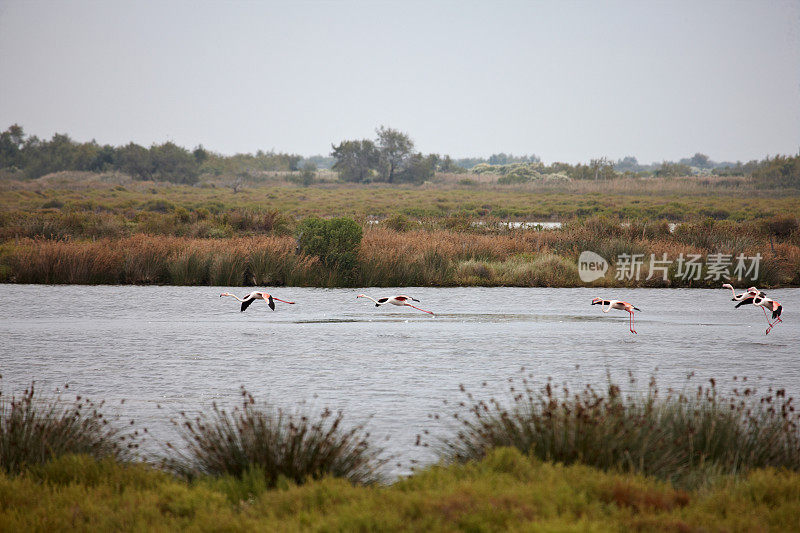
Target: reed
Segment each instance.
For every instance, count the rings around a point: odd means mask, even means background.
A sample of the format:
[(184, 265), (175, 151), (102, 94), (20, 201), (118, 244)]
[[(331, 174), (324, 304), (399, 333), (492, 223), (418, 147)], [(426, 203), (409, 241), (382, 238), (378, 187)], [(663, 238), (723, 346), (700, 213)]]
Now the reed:
[(257, 404), (252, 396), (242, 388), (242, 404), (229, 412), (214, 405), (211, 414), (202, 414), (191, 420), (185, 413), (176, 425), (183, 442), (183, 447), (169, 447), (174, 451), (164, 464), (171, 470), (190, 479), (200, 475), (227, 476), (243, 479), (254, 476), (261, 478), (267, 487), (274, 487), (281, 478), (301, 484), (309, 480), (325, 477), (341, 477), (358, 484), (370, 484), (381, 480), (380, 469), (386, 461), (379, 458), (380, 450), (374, 449), (369, 442), (369, 435), (361, 424), (348, 429), (343, 427), (343, 414), (324, 409), (317, 417), (298, 410), (291, 412), (265, 404)]
[(670, 391), (661, 396), (653, 378), (645, 392), (635, 391), (626, 395), (612, 382), (603, 390), (588, 385), (578, 393), (571, 393), (566, 386), (560, 389), (550, 381), (536, 390), (527, 376), (518, 381), (510, 380), (508, 401), (478, 399), (462, 387), (466, 400), (452, 416), (456, 425), (455, 436), (444, 436), (435, 444), (445, 460), (461, 462), (479, 459), (495, 448), (509, 446), (542, 459), (566, 464), (580, 463), (606, 470), (637, 472), (654, 476), (680, 486), (696, 487), (725, 474), (736, 476), (758, 468), (771, 467), (800, 471), (800, 417), (783, 389), (771, 390), (761, 396), (743, 380), (728, 394), (720, 393), (713, 379), (693, 393)]
[[(420, 223), (400, 231), (369, 223), (364, 229), (353, 269), (345, 274), (334, 264), (328, 264), (299, 250), (294, 237), (276, 234), (226, 238), (200, 238), (137, 234), (127, 237), (88, 240), (16, 239), (0, 244), (0, 275), (6, 282), (31, 283), (220, 285), (225, 286), (282, 285), (334, 287), (339, 286), (452, 286), (456, 285), (573, 287), (581, 285), (576, 268), (579, 254), (585, 250), (593, 251), (612, 262), (612, 273), (596, 285), (634, 287), (718, 287), (723, 281), (714, 278), (694, 280), (675, 278), (675, 262), (667, 282), (658, 273), (648, 281), (650, 256), (660, 259), (664, 253), (674, 262), (679, 256), (719, 254), (753, 256), (762, 255), (757, 279), (746, 282), (763, 287), (800, 285), (800, 235), (796, 218), (787, 217), (749, 222), (715, 221), (711, 219), (678, 225), (672, 232), (665, 222), (634, 220), (621, 221), (602, 216), (567, 222), (562, 229), (544, 230), (470, 226), (469, 230), (446, 230)], [(620, 254), (642, 254), (643, 264), (640, 279), (614, 279), (613, 264)]]
[(132, 459), (138, 447), (138, 432), (126, 433), (113, 421), (109, 421), (102, 413), (103, 403), (96, 404), (78, 395), (73, 402), (67, 402), (58, 397), (43, 397), (32, 384), (18, 397), (5, 398), (0, 391), (0, 470), (13, 475), (36, 465), (41, 465), (66, 454), (85, 454), (97, 458), (111, 458), (118, 461), (126, 461)]

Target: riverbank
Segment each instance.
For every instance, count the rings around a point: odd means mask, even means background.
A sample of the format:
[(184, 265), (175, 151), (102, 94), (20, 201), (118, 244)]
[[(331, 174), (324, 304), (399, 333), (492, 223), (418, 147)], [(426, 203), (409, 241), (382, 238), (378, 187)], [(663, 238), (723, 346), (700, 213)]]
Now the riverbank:
[(767, 469), (754, 471), (741, 480), (725, 479), (704, 490), (683, 491), (643, 476), (607, 473), (581, 465), (566, 466), (531, 459), (512, 449), (498, 449), (480, 462), (431, 468), (389, 486), (359, 487), (342, 480), (326, 479), (299, 486), (284, 482), (283, 487), (240, 498), (243, 482), (228, 478), (184, 482), (144, 465), (124, 465), (78, 457), (66, 457), (29, 474), (13, 477), (0, 474), (0, 531), (112, 530), (119, 531), (188, 529), (242, 531), (262, 530), (299, 531), (317, 530), (448, 531), (465, 529), (494, 531), (511, 529), (619, 531), (626, 530), (675, 531), (753, 531), (757, 530), (790, 531), (800, 528), (800, 474)]
[[(590, 284), (596, 287), (719, 287), (728, 275), (735, 285), (756, 285), (770, 288), (800, 285), (800, 233), (797, 218), (778, 219), (775, 230), (763, 222), (738, 223), (708, 220), (671, 227), (665, 222), (630, 221), (624, 224), (600, 217), (567, 224), (562, 229), (485, 231), (478, 230), (396, 229), (368, 224), (364, 226), (355, 268), (344, 272), (312, 255), (300, 252), (293, 235), (276, 234), (216, 239), (143, 234), (119, 238), (73, 239), (11, 239), (0, 245), (0, 282), (59, 284), (151, 284), (174, 285), (362, 287), (375, 286), (465, 286), (572, 287), (589, 285), (580, 279), (578, 262), (581, 252), (592, 251), (608, 262), (606, 274)], [(694, 256), (695, 269), (686, 263)]]

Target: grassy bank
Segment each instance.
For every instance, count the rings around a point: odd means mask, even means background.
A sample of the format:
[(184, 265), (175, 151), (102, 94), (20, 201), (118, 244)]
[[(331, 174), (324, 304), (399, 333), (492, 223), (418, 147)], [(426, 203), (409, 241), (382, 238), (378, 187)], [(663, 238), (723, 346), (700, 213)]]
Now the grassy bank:
[[(706, 277), (707, 271), (702, 271), (699, 280), (677, 277), (678, 255), (699, 254), (702, 258), (715, 253), (751, 256), (762, 255), (757, 279), (742, 282), (767, 287), (800, 285), (800, 234), (796, 217), (740, 223), (709, 220), (682, 224), (672, 231), (666, 222), (631, 221), (623, 225), (614, 220), (597, 217), (567, 224), (563, 229), (486, 231), (467, 227), (452, 229), (416, 229), (406, 221), (394, 219), (390, 225), (366, 225), (358, 252), (356, 269), (345, 276), (316, 257), (299, 252), (294, 236), (277, 233), (224, 239), (139, 235), (119, 238), (73, 239), (11, 239), (0, 245), (0, 280), (20, 283), (153, 284), (233, 286), (543, 286), (582, 286), (577, 271), (577, 258), (583, 250), (592, 250), (613, 263), (620, 254), (644, 254), (640, 279), (616, 279), (614, 265), (596, 286), (666, 287), (675, 286), (718, 287), (723, 281)], [(672, 261), (666, 282), (658, 271), (648, 280), (651, 253), (659, 260), (665, 253)]]
[[(796, 530), (800, 525), (800, 436), (792, 400), (781, 389), (758, 395), (743, 379), (731, 394), (718, 393), (713, 382), (690, 396), (671, 392), (661, 398), (653, 381), (646, 392), (623, 395), (615, 384), (574, 394), (548, 384), (537, 394), (523, 381), (512, 385), (510, 404), (467, 395), (469, 402), (455, 403), (457, 427), (442, 441), (441, 462), (388, 485), (377, 475), (384, 462), (361, 425), (345, 427), (341, 413), (286, 412), (256, 401), (243, 390), (241, 405), (229, 411), (217, 406), (193, 419), (184, 414), (174, 422), (185, 447), (165, 446), (163, 457), (144, 464), (117, 452), (122, 421), (94, 424), (104, 418), (100, 408), (77, 397), (74, 403), (36, 396), (30, 388), (19, 401), (0, 398), (0, 531), (81, 530), (355, 530), (448, 531), (457, 529), (495, 531), (521, 529), (617, 531), (630, 528), (641, 530)], [(97, 445), (86, 446), (86, 440), (62, 428), (91, 427)], [(28, 453), (32, 438), (45, 453)]]
[(281, 488), (238, 499), (240, 481), (230, 478), (206, 478), (187, 483), (143, 465), (125, 465), (78, 456), (67, 456), (15, 478), (0, 474), (0, 531), (114, 530), (119, 531), (146, 530), (309, 531), (395, 530), (400, 531), (502, 531), (513, 529), (604, 531), (636, 530), (659, 531), (792, 531), (800, 528), (800, 474), (760, 469), (739, 480), (729, 479), (700, 491), (680, 491), (646, 477), (602, 472), (582, 465), (564, 466), (526, 457), (516, 450), (506, 448), (493, 451), (481, 461), (443, 467), (433, 467), (390, 486), (361, 487), (330, 478), (298, 486), (285, 482)]

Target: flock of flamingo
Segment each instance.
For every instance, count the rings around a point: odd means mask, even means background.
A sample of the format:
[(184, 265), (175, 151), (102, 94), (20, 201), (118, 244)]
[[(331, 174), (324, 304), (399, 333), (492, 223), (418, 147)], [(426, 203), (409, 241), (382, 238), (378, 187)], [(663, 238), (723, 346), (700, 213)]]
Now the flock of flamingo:
[[(773, 299), (767, 297), (765, 293), (752, 286), (738, 295), (731, 284), (723, 284), (723, 288), (731, 289), (733, 296), (732, 301), (738, 302), (735, 309), (747, 304), (751, 304), (762, 309), (767, 320), (768, 326), (766, 336), (781, 320), (782, 307), (780, 303)], [(277, 298), (264, 291), (254, 291), (242, 298), (230, 293), (221, 293), (220, 297), (228, 296), (234, 298), (241, 303), (241, 312), (245, 311), (253, 302), (260, 299), (265, 301), (271, 309), (275, 311), (275, 301), (290, 304), (296, 303)], [(593, 298), (591, 305), (601, 305), (601, 310), (606, 313), (613, 309), (629, 312), (629, 332), (636, 334), (634, 327), (634, 311), (642, 311), (628, 302), (617, 300), (608, 300), (600, 298)], [(374, 302), (376, 307), (386, 304), (391, 304), (397, 306), (407, 306), (434, 316), (434, 313), (411, 304), (420, 300), (404, 295), (375, 299), (364, 294), (360, 294), (355, 298), (365, 298)], [(772, 319), (767, 313), (768, 309), (771, 313)]]

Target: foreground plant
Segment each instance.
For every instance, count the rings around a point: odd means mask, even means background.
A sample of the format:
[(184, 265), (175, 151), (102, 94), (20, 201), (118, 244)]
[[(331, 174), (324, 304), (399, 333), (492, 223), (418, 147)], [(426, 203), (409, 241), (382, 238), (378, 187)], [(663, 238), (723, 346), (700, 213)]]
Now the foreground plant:
[(67, 402), (58, 397), (40, 397), (33, 384), (19, 397), (4, 397), (0, 391), (0, 470), (10, 474), (16, 474), (30, 466), (39, 465), (67, 454), (84, 454), (97, 458), (111, 458), (121, 461), (132, 460), (138, 448), (138, 430), (127, 434), (116, 424), (110, 422), (101, 412), (104, 403), (96, 404), (79, 396), (72, 402)]
[(730, 394), (719, 393), (713, 379), (690, 395), (670, 389), (664, 397), (659, 393), (655, 379), (651, 379), (645, 395), (639, 392), (624, 395), (618, 385), (612, 383), (602, 392), (588, 385), (579, 393), (571, 394), (565, 385), (561, 391), (549, 381), (538, 390), (534, 390), (528, 377), (522, 378), (520, 388), (510, 379), (510, 406), (493, 398), (486, 401), (477, 399), (461, 386), (469, 401), (459, 403), (462, 409), (452, 415), (460, 427), (454, 437), (442, 438), (439, 444), (441, 454), (445, 459), (459, 462), (480, 459), (493, 448), (511, 446), (542, 459), (568, 464), (583, 463), (603, 469), (639, 472), (670, 481), (677, 485), (694, 486), (722, 474), (737, 475), (755, 468), (780, 467), (800, 472), (800, 418), (795, 411), (792, 398), (781, 389), (759, 396), (752, 387), (734, 388)]
[(274, 487), (282, 477), (298, 483), (329, 476), (345, 478), (355, 484), (369, 484), (381, 480), (380, 470), (387, 460), (379, 458), (381, 450), (373, 448), (363, 425), (357, 425), (349, 429), (342, 428), (343, 414), (324, 409), (314, 421), (309, 415), (299, 412), (292, 413), (264, 404), (257, 404), (252, 395), (242, 388), (242, 405), (229, 412), (214, 404), (212, 413), (191, 419), (185, 413), (181, 413), (182, 419), (174, 422), (184, 443), (182, 449), (168, 444), (173, 451), (165, 463), (168, 468), (191, 479), (199, 475), (252, 477), (254, 472), (263, 477), (267, 487)]

